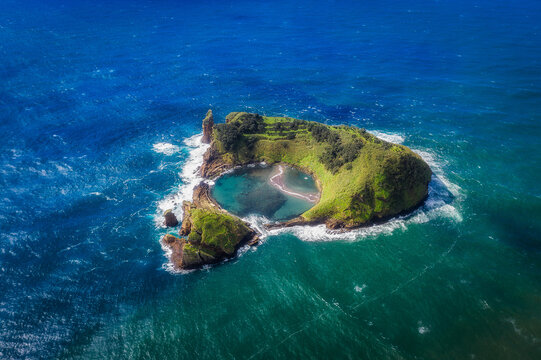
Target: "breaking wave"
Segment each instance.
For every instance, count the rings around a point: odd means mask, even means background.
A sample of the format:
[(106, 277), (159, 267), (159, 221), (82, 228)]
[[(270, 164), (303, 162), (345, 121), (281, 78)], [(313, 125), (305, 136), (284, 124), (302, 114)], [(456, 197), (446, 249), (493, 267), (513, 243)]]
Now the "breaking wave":
[(180, 151), (180, 148), (176, 145), (171, 144), (169, 143), (161, 142), (153, 145), (153, 149), (155, 152), (160, 153), (167, 155), (172, 155)]
[(204, 154), (210, 145), (201, 142), (202, 134), (198, 134), (184, 140), (184, 143), (189, 152), (189, 156), (183, 166), (180, 175), (182, 182), (178, 189), (178, 190), (167, 196), (158, 203), (158, 210), (155, 219), (158, 226), (163, 226), (163, 219), (162, 215), (165, 210), (171, 209), (178, 219), (181, 219), (183, 215), (182, 210), (182, 205), (183, 201), (191, 201), (194, 188), (204, 179), (200, 176), (198, 171), (202, 164)]
[(402, 134), (391, 133), (387, 133), (376, 130), (371, 130), (373, 131), (368, 131), (368, 132), (385, 141), (397, 144), (402, 144), (405, 140), (405, 136), (401, 135)]

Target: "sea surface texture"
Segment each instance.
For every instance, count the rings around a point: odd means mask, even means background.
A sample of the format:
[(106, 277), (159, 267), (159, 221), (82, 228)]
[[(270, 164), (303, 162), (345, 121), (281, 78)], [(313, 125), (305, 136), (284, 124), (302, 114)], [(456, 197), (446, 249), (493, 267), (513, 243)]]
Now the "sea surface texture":
[[(541, 4), (537, 1), (317, 1), (103, 1), (1, 0), (0, 25), (0, 359), (541, 359)], [(330, 234), (321, 227), (301, 227), (264, 233), (262, 244), (221, 265), (186, 273), (173, 273), (158, 240), (168, 231), (161, 224), (160, 212), (190, 198), (204, 146), (198, 144), (202, 119), (209, 108), (220, 123), (230, 111), (246, 111), (363, 127), (384, 139), (410, 146), (430, 164), (434, 172), (427, 203), (411, 215), (347, 234)], [(250, 217), (253, 225), (266, 219)]]

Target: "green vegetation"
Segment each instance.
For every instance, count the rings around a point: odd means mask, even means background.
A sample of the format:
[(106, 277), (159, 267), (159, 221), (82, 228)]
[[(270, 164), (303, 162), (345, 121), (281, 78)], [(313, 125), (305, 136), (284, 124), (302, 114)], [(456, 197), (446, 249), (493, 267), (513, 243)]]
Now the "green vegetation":
[(216, 257), (217, 254), (225, 254), (229, 256), (233, 255), (239, 243), (253, 232), (239, 219), (219, 210), (195, 208), (191, 210), (190, 215), (192, 226), (188, 239), (189, 245), (194, 248), (205, 253), (209, 256)]
[(293, 165), (312, 173), (317, 178), (322, 191), (320, 201), (312, 208), (301, 215), (304, 220), (310, 222), (325, 222), (337, 226), (354, 227), (380, 219), (392, 216), (416, 206), (426, 197), (431, 174), (430, 168), (420, 157), (405, 146), (392, 144), (381, 140), (362, 129), (348, 126), (331, 126), (285, 117), (264, 117), (256, 114), (240, 113), (231, 113), (226, 118), (226, 123), (214, 127), (215, 146), (222, 161), (230, 165), (238, 165), (262, 161), (273, 163), (281, 162)]

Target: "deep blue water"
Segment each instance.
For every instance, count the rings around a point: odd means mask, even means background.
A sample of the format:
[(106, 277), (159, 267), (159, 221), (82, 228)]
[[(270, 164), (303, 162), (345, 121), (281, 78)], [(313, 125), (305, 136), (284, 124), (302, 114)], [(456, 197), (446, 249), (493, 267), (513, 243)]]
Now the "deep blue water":
[[(268, 1), (2, 1), (0, 15), (0, 351), (0, 358), (209, 358), (270, 358), (541, 359), (541, 151), (541, 5), (536, 1)], [(178, 191), (190, 149), (183, 140), (200, 132), (200, 121), (210, 107), (219, 122), (231, 111), (245, 110), (270, 115), (284, 115), (335, 124), (351, 124), (390, 135), (426, 156), (449, 196), (432, 197), (432, 207), (411, 218), (339, 239), (314, 231), (270, 234), (259, 248), (217, 267), (187, 274), (171, 274), (158, 241), (165, 231), (156, 221), (160, 202)], [(178, 151), (158, 152), (161, 142)]]

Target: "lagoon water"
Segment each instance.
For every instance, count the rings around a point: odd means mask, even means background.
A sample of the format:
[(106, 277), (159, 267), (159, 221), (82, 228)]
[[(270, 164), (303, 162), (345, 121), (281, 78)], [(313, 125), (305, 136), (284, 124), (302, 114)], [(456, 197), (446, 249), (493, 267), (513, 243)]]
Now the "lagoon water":
[[(314, 203), (302, 198), (296, 197), (280, 190), (271, 184), (271, 178), (279, 173), (276, 166), (257, 166), (239, 169), (223, 176), (218, 179), (212, 189), (212, 195), (223, 208), (236, 215), (243, 217), (251, 215), (261, 215), (272, 221), (282, 221), (291, 219), (303, 213), (312, 207)], [(317, 194), (318, 190), (312, 177), (296, 169), (288, 167), (282, 167), (284, 171), (282, 178), (287, 190), (301, 195), (308, 194)]]
[[(541, 128), (541, 6), (538, 1), (296, 1), (109, 1), (3, 0), (0, 15), (0, 345), (1, 359), (177, 359), (181, 358), (224, 359), (357, 358), (374, 359), (541, 359), (541, 187), (539, 183)], [(168, 231), (160, 225), (160, 212), (189, 198), (204, 147), (197, 144), (203, 115), (212, 107), (217, 121), (223, 121), (229, 111), (242, 110), (364, 127), (384, 138), (412, 147), (429, 162), (435, 173), (426, 205), (409, 216), (347, 234), (332, 234), (317, 226), (264, 233), (262, 244), (221, 265), (189, 273), (171, 273), (158, 239)], [(247, 216), (256, 226), (263, 221), (260, 215)]]

